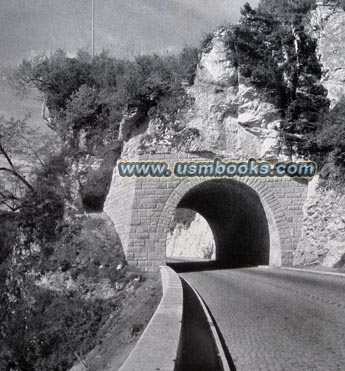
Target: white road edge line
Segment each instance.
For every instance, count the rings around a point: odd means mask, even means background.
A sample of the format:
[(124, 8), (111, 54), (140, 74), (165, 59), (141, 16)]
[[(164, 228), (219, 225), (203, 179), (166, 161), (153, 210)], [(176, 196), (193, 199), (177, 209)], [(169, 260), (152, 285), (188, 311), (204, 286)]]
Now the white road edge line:
[(219, 337), (214, 323), (209, 313), (209, 311), (200, 295), (196, 289), (185, 279), (184, 280), (191, 288), (194, 292), (198, 299), (206, 316), (208, 324), (211, 330), (213, 337), (215, 341), (218, 354), (222, 364), (223, 371), (231, 371), (231, 370), (224, 352), (224, 350)]

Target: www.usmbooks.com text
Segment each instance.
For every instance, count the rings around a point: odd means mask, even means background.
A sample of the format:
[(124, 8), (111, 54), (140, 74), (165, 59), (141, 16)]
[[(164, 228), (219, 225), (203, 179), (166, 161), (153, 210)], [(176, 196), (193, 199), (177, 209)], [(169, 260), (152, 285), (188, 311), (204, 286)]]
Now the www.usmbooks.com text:
[(133, 162), (129, 161), (125, 162), (123, 161), (118, 163), (118, 169), (120, 177), (169, 177), (173, 176), (181, 178), (182, 177), (285, 177), (283, 176), (305, 178), (313, 177), (317, 171), (317, 165), (313, 162), (280, 162), (274, 163), (257, 161), (256, 159), (250, 159), (246, 161), (237, 162), (233, 161), (227, 162), (217, 158), (212, 161), (192, 161), (176, 162), (171, 170), (167, 162), (161, 161), (144, 161)]

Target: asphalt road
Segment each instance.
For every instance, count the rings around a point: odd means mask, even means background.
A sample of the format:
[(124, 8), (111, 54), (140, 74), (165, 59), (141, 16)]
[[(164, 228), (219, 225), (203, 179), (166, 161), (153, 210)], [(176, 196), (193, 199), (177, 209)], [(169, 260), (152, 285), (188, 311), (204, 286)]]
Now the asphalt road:
[(345, 278), (269, 268), (249, 268), (247, 269), (216, 270), (183, 273), (179, 275), (195, 287), (208, 306), (220, 330), (237, 371), (345, 371)]

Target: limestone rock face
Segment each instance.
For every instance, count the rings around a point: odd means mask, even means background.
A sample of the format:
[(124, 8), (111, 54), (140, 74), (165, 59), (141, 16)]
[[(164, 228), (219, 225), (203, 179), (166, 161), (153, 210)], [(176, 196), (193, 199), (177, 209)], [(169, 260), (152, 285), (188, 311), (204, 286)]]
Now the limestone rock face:
[(345, 194), (335, 190), (328, 190), (324, 188), (320, 184), (318, 177), (315, 177), (309, 184), (307, 201), (304, 206), (304, 213), (302, 235), (294, 255), (294, 265), (320, 265), (331, 268), (337, 267), (341, 267), (345, 265)]
[[(308, 185), (308, 197), (304, 209), (304, 217), (301, 237), (294, 258), (294, 265), (320, 265), (331, 268), (336, 267), (341, 267), (345, 265), (345, 195), (339, 190), (330, 190), (323, 188), (319, 181), (317, 177)], [(329, 2), (321, 3), (311, 12), (310, 27), (313, 37), (317, 39), (317, 51), (323, 70), (322, 84), (328, 89), (328, 97), (331, 102), (331, 108), (335, 106), (345, 94), (345, 13), (343, 9)]]
[(323, 68), (323, 76), (321, 82), (328, 91), (328, 97), (331, 102), (331, 107), (333, 107), (345, 93), (345, 13), (343, 9), (333, 4), (319, 4), (314, 11), (311, 12), (310, 24), (310, 28), (312, 35), (317, 41), (317, 51), (320, 62)]
[(106, 145), (99, 153), (87, 154), (81, 157), (77, 160), (71, 161), (69, 177), (70, 181), (64, 186), (70, 190), (72, 202), (65, 201), (68, 209), (77, 210), (83, 206), (84, 209), (89, 212), (96, 211), (101, 211), (109, 189), (111, 180), (112, 173), (116, 160), (120, 157), (121, 151), (121, 143), (118, 141), (114, 141)]
[(280, 115), (275, 106), (265, 100), (261, 93), (249, 84), (245, 78), (239, 74), (238, 69), (231, 64), (225, 43), (226, 35), (229, 30), (221, 29), (215, 33), (210, 50), (203, 52), (197, 71), (195, 83), (188, 91), (195, 101), (191, 118), (186, 126), (198, 129), (200, 133), (200, 137), (195, 145), (200, 152), (210, 151), (218, 155), (222, 155), (235, 159), (241, 159), (251, 157), (270, 159), (277, 159), (280, 155), (280, 147), (278, 131), (280, 124)]
[[(128, 139), (129, 128), (136, 128), (134, 113), (121, 127), (121, 139), (125, 140), (122, 158), (133, 158), (140, 150), (146, 152), (174, 152), (179, 151), (199, 153), (205, 152), (211, 153), (215, 156), (223, 156), (237, 160), (253, 157), (260, 159), (287, 159), (282, 153), (278, 130), (280, 126), (280, 114), (276, 107), (265, 99), (262, 93), (248, 82), (231, 63), (226, 45), (226, 40), (228, 29), (222, 28), (215, 32), (209, 48), (202, 52), (195, 79), (194, 84), (186, 88), (188, 96), (192, 99), (193, 103), (183, 119), (183, 123), (176, 123), (176, 127), (182, 124), (183, 130), (176, 132), (172, 129), (165, 126), (156, 119), (151, 119), (147, 124), (145, 132), (133, 131)], [(145, 136), (150, 136), (151, 140), (142, 145)], [(199, 135), (189, 135), (197, 131)]]
[(181, 220), (176, 224), (174, 229), (170, 231), (167, 237), (166, 253), (168, 257), (172, 257), (205, 258), (215, 258), (215, 244), (212, 232), (205, 219), (200, 214), (192, 212), (188, 217), (188, 222), (185, 220)]

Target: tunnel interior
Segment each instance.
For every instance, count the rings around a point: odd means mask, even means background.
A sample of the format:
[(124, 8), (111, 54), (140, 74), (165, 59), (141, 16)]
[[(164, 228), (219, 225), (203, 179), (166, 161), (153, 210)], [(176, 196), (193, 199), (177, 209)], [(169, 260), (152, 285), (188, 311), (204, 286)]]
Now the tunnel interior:
[(266, 215), (260, 199), (257, 193), (250, 187), (244, 184), (234, 180), (208, 180), (196, 186), (187, 192), (180, 201), (177, 207), (191, 209), (201, 214), (207, 221), (213, 233), (216, 247), (216, 262), (217, 266), (234, 268), (239, 267), (245, 267), (269, 264), (270, 246), (269, 230)]

